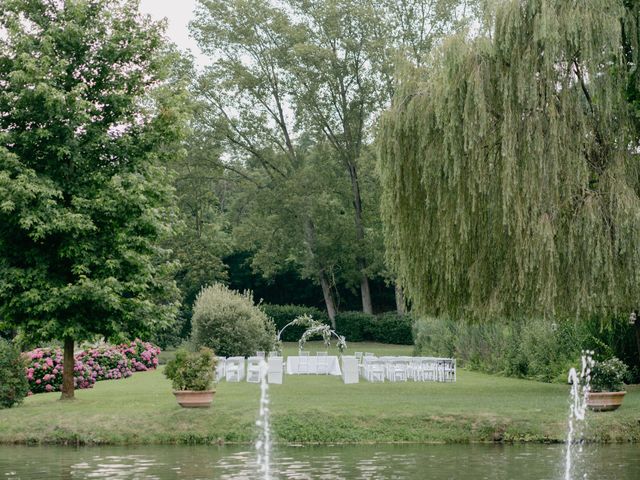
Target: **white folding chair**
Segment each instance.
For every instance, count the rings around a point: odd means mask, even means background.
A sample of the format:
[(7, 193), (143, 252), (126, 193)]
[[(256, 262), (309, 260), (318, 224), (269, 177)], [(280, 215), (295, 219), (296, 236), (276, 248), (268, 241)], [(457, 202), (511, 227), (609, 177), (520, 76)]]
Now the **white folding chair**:
[(261, 379), (261, 361), (264, 361), (259, 357), (252, 357), (248, 359), (247, 372), (247, 382), (252, 383), (260, 383)]
[(385, 366), (384, 362), (378, 360), (376, 361), (372, 361), (367, 364), (365, 368), (366, 368), (367, 380), (371, 382), (385, 382)]
[(222, 380), (225, 376), (225, 370), (226, 358), (224, 357), (218, 357), (218, 362), (216, 366), (215, 381), (218, 382)]
[(436, 381), (440, 382), (444, 382), (445, 378), (445, 363), (444, 359), (438, 359), (437, 363), (436, 364)]
[(270, 356), (268, 360), (268, 369), (267, 373), (268, 377), (268, 383), (273, 384), (283, 384), (283, 358), (276, 356)]
[(325, 355), (321, 355), (319, 354), (316, 359), (316, 374), (322, 374), (326, 375), (329, 374), (329, 359), (327, 355), (326, 357), (326, 351), (325, 353), (324, 351)]
[(449, 382), (456, 382), (456, 359), (447, 359), (444, 363), (444, 381)]
[(225, 373), (225, 377), (228, 382), (238, 382), (241, 380), (240, 363), (237, 358), (231, 358), (226, 359)]
[(354, 355), (355, 356), (358, 367), (358, 375), (364, 375), (363, 354), (363, 352), (355, 352)]
[(342, 377), (345, 384), (351, 384), (359, 382), (359, 370), (358, 359), (354, 356), (342, 356)]
[(437, 363), (432, 359), (427, 358), (423, 358), (420, 364), (420, 368), (419, 377), (421, 381), (437, 381)]
[(407, 381), (407, 362), (399, 360), (395, 360), (390, 362), (388, 366), (388, 370), (389, 380), (393, 382), (402, 381)]
[(407, 367), (407, 380), (411, 379), (411, 380), (415, 381), (419, 381), (420, 370), (420, 366), (421, 362), (419, 358), (414, 357), (409, 360)]
[(298, 366), (298, 373), (301, 374), (306, 374), (310, 373), (310, 369), (309, 356), (307, 351), (307, 355), (303, 355), (299, 357)]

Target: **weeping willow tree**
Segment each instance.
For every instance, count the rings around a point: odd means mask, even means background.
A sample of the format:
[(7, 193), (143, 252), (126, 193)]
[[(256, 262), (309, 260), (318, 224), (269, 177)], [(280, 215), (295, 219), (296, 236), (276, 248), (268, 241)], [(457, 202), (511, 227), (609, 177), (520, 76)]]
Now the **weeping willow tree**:
[(627, 311), (640, 302), (640, 152), (628, 91), (637, 58), (637, 2), (614, 0), (526, 0), (505, 2), (496, 14), (490, 34), (470, 40), (449, 38), (417, 80), (405, 79), (391, 107), (381, 120), (379, 166), (383, 189), (382, 200), (389, 259), (415, 309), (423, 313), (471, 314), (475, 316), (530, 315), (581, 315)]

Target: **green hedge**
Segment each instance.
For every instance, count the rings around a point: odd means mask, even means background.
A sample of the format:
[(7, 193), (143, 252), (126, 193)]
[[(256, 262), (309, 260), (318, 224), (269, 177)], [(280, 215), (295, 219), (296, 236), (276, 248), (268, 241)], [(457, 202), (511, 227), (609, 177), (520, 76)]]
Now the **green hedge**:
[[(336, 315), (336, 330), (338, 334), (345, 336), (347, 342), (358, 342), (367, 341), (383, 343), (413, 345), (412, 320), (409, 316), (399, 316), (394, 313), (387, 313), (379, 315), (372, 315), (359, 312), (342, 312)], [(278, 331), (297, 317), (306, 314), (310, 315), (315, 319), (327, 324), (330, 323), (326, 313), (316, 308), (292, 305), (262, 305), (263, 310), (273, 319)], [(282, 341), (298, 341), (304, 332), (306, 327), (298, 326), (290, 326), (283, 334)]]
[(379, 342), (384, 343), (407, 345), (414, 345), (413, 332), (413, 318), (407, 315), (402, 316), (393, 312), (389, 312), (376, 316), (370, 327), (369, 334)]

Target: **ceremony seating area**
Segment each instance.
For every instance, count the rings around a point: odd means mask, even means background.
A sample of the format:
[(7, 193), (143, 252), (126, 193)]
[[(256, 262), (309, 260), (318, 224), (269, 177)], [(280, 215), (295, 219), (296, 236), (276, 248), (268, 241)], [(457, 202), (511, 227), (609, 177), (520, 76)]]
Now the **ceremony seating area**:
[(283, 374), (294, 375), (324, 375), (341, 376), (345, 384), (358, 383), (361, 378), (369, 382), (404, 382), (408, 381), (423, 382), (456, 382), (456, 360), (452, 358), (397, 356), (377, 356), (368, 352), (357, 352), (353, 355), (345, 355), (339, 360), (338, 356), (329, 355), (325, 352), (317, 352), (314, 356), (304, 351), (294, 355), (289, 355), (286, 359), (271, 351), (266, 357), (264, 352), (257, 352), (257, 355), (248, 358), (240, 357), (219, 358), (216, 373), (216, 381), (239, 382), (245, 380), (250, 383), (261, 383), (261, 369), (266, 367), (268, 383), (283, 384)]
[(456, 382), (456, 360), (451, 358), (396, 356), (385, 356), (377, 357), (370, 353), (356, 352), (355, 358), (359, 360), (359, 372), (361, 377), (370, 382), (380, 382), (389, 381), (393, 382), (410, 381)]

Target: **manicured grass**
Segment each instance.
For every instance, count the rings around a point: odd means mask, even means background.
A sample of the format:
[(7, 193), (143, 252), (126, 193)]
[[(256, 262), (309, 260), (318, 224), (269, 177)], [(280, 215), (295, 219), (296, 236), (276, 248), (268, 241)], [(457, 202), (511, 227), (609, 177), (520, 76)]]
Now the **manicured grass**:
[[(415, 383), (397, 383), (344, 385), (339, 377), (317, 376), (285, 376), (285, 384), (270, 387), (273, 433), (278, 443), (466, 442), (495, 441), (563, 441), (566, 434), (566, 418), (568, 410), (568, 387), (460, 371), (457, 384)], [(28, 398), (21, 407), (0, 411), (0, 443), (109, 443), (113, 444), (176, 443), (241, 443), (254, 441), (259, 389), (257, 384), (220, 382), (213, 406), (210, 410), (181, 409), (174, 401), (170, 384), (159, 371), (134, 374), (130, 379), (100, 382), (93, 389), (77, 391), (75, 401), (68, 403), (58, 401), (59, 393), (41, 394)], [(594, 441), (640, 441), (640, 387), (629, 387), (623, 406), (616, 412), (590, 414), (585, 437)], [(409, 354), (412, 347), (354, 343), (352, 350), (396, 355)], [(296, 354), (295, 343), (285, 347), (285, 354)], [(315, 342), (307, 349), (313, 352), (323, 347)]]

